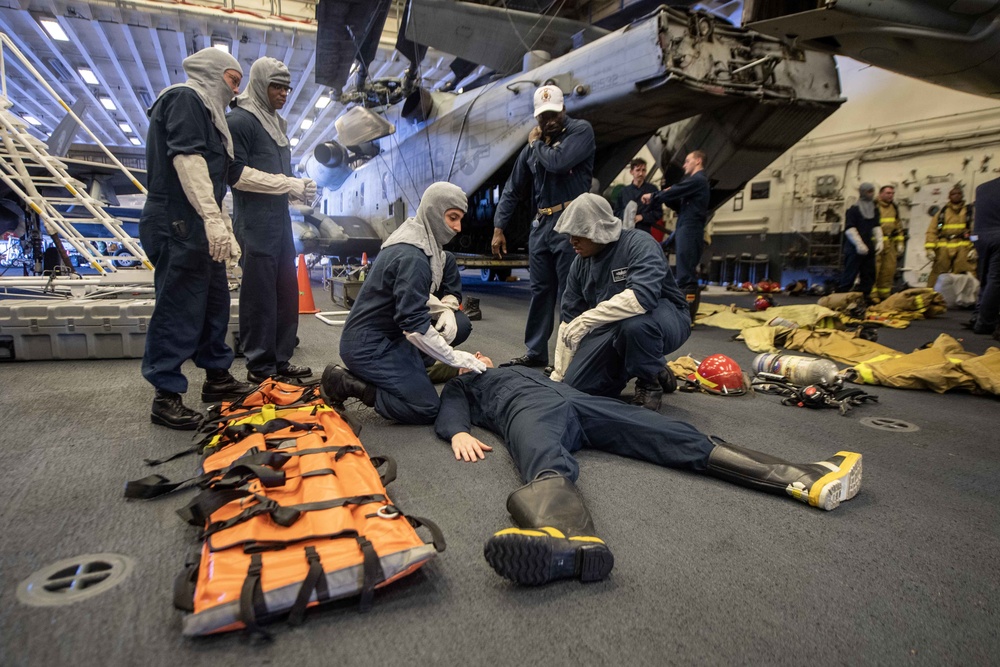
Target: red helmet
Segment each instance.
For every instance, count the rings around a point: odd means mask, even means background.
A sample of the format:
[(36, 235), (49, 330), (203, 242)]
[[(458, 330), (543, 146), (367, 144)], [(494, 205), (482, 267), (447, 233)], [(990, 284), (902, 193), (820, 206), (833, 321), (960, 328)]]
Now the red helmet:
[(753, 310), (758, 311), (762, 311), (774, 305), (772, 298), (768, 295), (761, 295), (756, 298), (753, 304)]
[(722, 395), (738, 395), (746, 393), (747, 385), (742, 370), (736, 362), (724, 354), (715, 354), (707, 357), (700, 363), (696, 372), (688, 377), (690, 381), (695, 382), (704, 390), (710, 393)]

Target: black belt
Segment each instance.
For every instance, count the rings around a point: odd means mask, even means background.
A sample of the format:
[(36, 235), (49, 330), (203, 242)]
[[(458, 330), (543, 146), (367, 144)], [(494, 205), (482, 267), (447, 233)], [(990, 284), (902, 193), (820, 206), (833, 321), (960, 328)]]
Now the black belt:
[(561, 204), (551, 207), (538, 208), (539, 215), (546, 216), (552, 215), (561, 211), (565, 209), (572, 201), (568, 201)]

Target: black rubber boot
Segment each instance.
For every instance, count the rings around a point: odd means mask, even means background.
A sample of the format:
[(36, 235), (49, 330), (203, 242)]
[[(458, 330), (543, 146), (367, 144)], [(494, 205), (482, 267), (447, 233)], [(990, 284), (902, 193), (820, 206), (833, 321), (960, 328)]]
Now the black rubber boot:
[(466, 296), (462, 308), (462, 310), (466, 315), (470, 321), (478, 321), (482, 319), (482, 313), (480, 307), (480, 299), (470, 297)]
[(230, 371), (223, 369), (208, 369), (206, 373), (206, 380), (202, 387), (201, 398), (203, 402), (208, 403), (237, 398), (257, 389), (257, 385), (239, 381), (231, 375)]
[(852, 499), (859, 491), (862, 479), (862, 454), (842, 451), (823, 461), (806, 464), (793, 464), (773, 456), (727, 443), (717, 441), (709, 459), (708, 474), (742, 485), (777, 494), (786, 495), (812, 506), (827, 510), (834, 510), (843, 501)]
[(357, 398), (365, 405), (371, 407), (375, 406), (375, 386), (367, 383), (353, 375), (346, 369), (336, 364), (330, 364), (324, 369), (320, 385), (321, 395), (326, 403), (333, 405), (342, 405), (347, 398)]
[(652, 382), (647, 382), (637, 378), (635, 382), (635, 393), (631, 402), (632, 405), (637, 405), (656, 412), (660, 409), (662, 403), (663, 389), (660, 383), (659, 378)]
[(523, 585), (541, 585), (558, 579), (575, 578), (583, 582), (604, 580), (609, 574), (614, 564), (613, 555), (604, 542), (596, 536), (591, 517), (578, 490), (570, 480), (560, 475), (550, 474), (536, 479), (512, 493), (507, 500), (507, 508), (518, 527), (499, 531), (488, 540), (484, 548), (484, 556), (493, 569), (503, 577)]
[(156, 389), (151, 411), (150, 419), (152, 423), (177, 430), (196, 430), (200, 425), (204, 418), (201, 413), (184, 405), (180, 394), (159, 389)]
[(687, 301), (689, 309), (689, 315), (693, 326), (695, 322), (695, 318), (699, 308), (701, 299), (701, 289), (697, 285), (696, 287), (685, 289), (685, 297)]

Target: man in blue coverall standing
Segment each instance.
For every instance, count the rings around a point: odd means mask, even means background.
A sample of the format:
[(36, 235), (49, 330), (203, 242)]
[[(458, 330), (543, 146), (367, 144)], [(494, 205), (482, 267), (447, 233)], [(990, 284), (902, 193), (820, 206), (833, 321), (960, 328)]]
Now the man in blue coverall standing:
[(992, 335), (995, 339), (1000, 340), (1000, 179), (993, 179), (976, 187), (976, 214), (973, 232), (974, 247), (978, 255), (978, 268), (981, 287), (979, 298), (979, 307), (973, 331), (978, 334)]
[(317, 193), (313, 180), (292, 177), (289, 142), (286, 135), (287, 123), (277, 112), (284, 106), (292, 81), (286, 65), (275, 58), (265, 57), (253, 62), (246, 91), (237, 97), (237, 107), (227, 118), (234, 145), (234, 159), (229, 168), (229, 182), (233, 189), (235, 234), (242, 251), (243, 277), (240, 292), (240, 333), (246, 359), (248, 381), (259, 384), (270, 376), (284, 380), (311, 376), (311, 368), (290, 363), (296, 344), (298, 321), (298, 291), (289, 205), (290, 198), (308, 205)]
[(534, 97), (534, 114), (539, 124), (529, 132), (528, 145), (520, 152), (498, 203), (494, 221), (493, 253), (501, 257), (507, 252), (505, 230), (514, 214), (518, 201), (531, 198), (538, 216), (533, 220), (529, 238), (529, 267), (531, 286), (531, 297), (525, 331), (526, 354), (511, 360), (508, 364), (541, 367), (549, 364), (548, 343), (554, 324), (554, 311), (560, 300), (574, 252), (566, 237), (553, 231), (561, 213), (570, 202), (591, 189), (596, 145), (592, 127), (588, 122), (567, 117), (564, 108), (562, 91), (555, 85), (544, 85), (536, 90)]
[(233, 154), (233, 144), (224, 113), (242, 81), (242, 70), (236, 58), (210, 46), (184, 59), (182, 65), (189, 78), (186, 83), (164, 88), (151, 108), (146, 147), (148, 194), (139, 223), (140, 241), (154, 267), (155, 306), (148, 327), (141, 374), (157, 389), (150, 414), (153, 423), (180, 430), (195, 430), (201, 422), (202, 414), (184, 405), (181, 396), (189, 386), (180, 366), (190, 358), (207, 373), (201, 396), (204, 403), (238, 397), (254, 388), (237, 380), (228, 372), (235, 354), (225, 341), (231, 312), (226, 265), (239, 259), (239, 251), (223, 201), (228, 166)]
[(654, 411), (660, 408), (663, 391), (676, 389), (676, 380), (665, 364), (664, 355), (679, 348), (690, 335), (688, 306), (669, 271), (662, 250), (648, 233), (637, 229), (623, 230), (621, 221), (614, 216), (607, 201), (602, 196), (586, 193), (574, 200), (557, 223), (555, 231), (568, 235), (577, 255), (571, 266), (561, 306), (561, 322), (557, 338), (553, 380), (561, 380), (586, 394), (617, 397), (631, 378), (636, 378), (634, 403)]
[(684, 162), (684, 178), (676, 184), (658, 193), (642, 195), (641, 202), (656, 206), (665, 204), (678, 214), (674, 238), (676, 253), (675, 279), (678, 286), (684, 294), (690, 309), (690, 317), (693, 324), (700, 301), (700, 292), (697, 276), (697, 266), (704, 248), (704, 235), (710, 200), (710, 186), (704, 170), (705, 164), (705, 153), (697, 149), (687, 155)]

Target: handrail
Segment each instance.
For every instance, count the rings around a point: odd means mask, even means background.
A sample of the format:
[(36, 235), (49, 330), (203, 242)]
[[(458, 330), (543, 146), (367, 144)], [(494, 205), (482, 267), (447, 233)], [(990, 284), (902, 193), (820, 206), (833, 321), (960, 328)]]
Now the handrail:
[(4, 32), (0, 32), (0, 92), (7, 98), (5, 63), (3, 51), (6, 46), (21, 62), (24, 67), (35, 77), (37, 81), (63, 108), (66, 112), (87, 134), (103, 151), (121, 172), (125, 174), (136, 188), (143, 194), (148, 194), (146, 189), (125, 165), (120, 162), (114, 155), (84, 123), (81, 119), (48, 83), (44, 78)]

